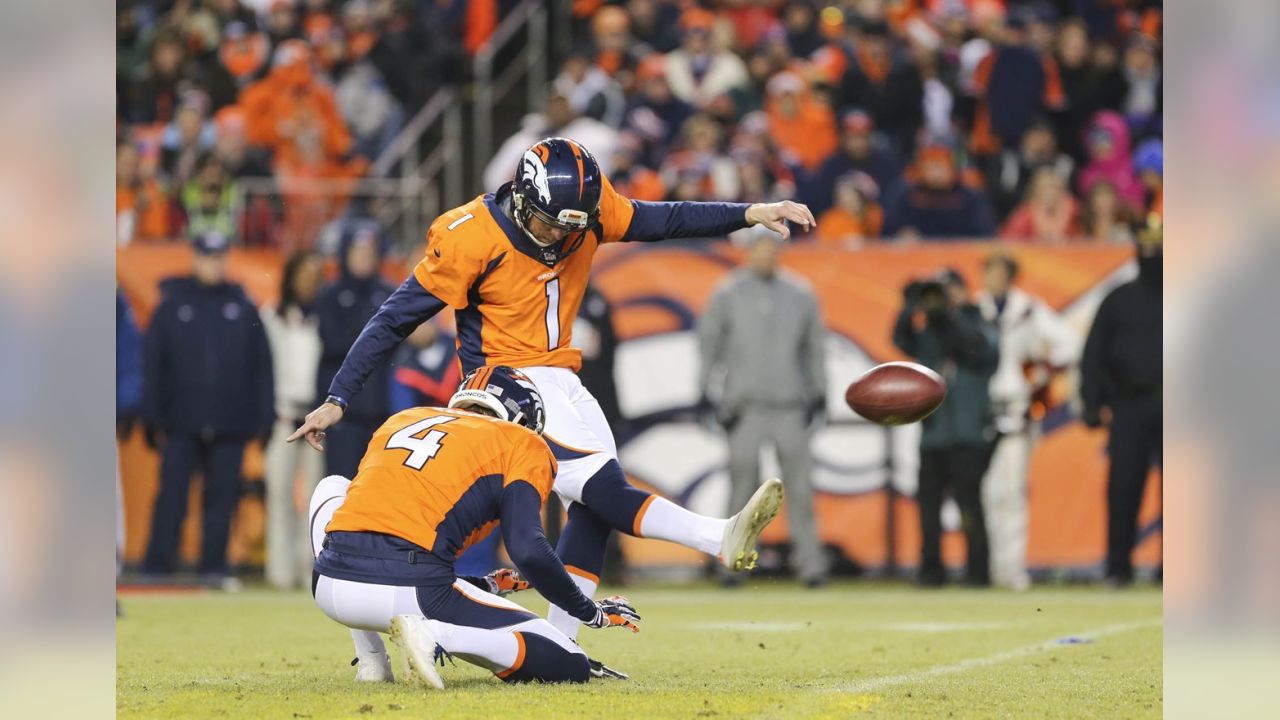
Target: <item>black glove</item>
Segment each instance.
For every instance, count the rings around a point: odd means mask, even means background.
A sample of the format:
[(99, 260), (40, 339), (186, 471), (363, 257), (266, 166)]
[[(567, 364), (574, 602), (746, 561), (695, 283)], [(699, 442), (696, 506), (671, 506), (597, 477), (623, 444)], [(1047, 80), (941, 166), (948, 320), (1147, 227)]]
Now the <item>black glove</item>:
[(165, 435), (164, 430), (155, 425), (149, 423), (144, 425), (144, 437), (147, 444), (152, 450), (159, 450), (163, 446), (165, 439)]
[(1099, 409), (1095, 407), (1085, 407), (1082, 413), (1082, 420), (1087, 427), (1092, 428), (1097, 428), (1102, 426), (1102, 422)]
[(818, 424), (822, 424), (826, 418), (826, 407), (825, 398), (818, 397), (812, 400), (806, 408), (805, 422), (807, 426), (811, 427)]
[(903, 297), (905, 304), (909, 307), (914, 307), (918, 302), (923, 290), (925, 283), (919, 280), (913, 280), (906, 285), (903, 290)]
[(122, 441), (126, 440), (132, 432), (138, 420), (136, 413), (117, 414), (116, 430), (118, 439)]
[(715, 431), (720, 425), (719, 418), (715, 407), (707, 395), (702, 394), (696, 404), (694, 410), (698, 423), (708, 430)]
[(952, 316), (950, 310), (944, 307), (940, 308), (933, 308), (926, 311), (926, 316), (928, 327), (933, 330), (938, 331), (948, 329), (952, 324)]

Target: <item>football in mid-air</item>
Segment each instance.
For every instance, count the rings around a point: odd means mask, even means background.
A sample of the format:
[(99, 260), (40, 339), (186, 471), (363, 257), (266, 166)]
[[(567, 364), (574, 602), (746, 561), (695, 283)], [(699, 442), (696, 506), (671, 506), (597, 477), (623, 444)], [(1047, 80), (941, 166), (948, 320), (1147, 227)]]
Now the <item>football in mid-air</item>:
[(845, 395), (846, 403), (859, 415), (880, 425), (894, 426), (917, 422), (931, 414), (943, 401), (947, 392), (946, 382), (939, 374), (920, 364), (908, 362), (888, 362), (872, 368), (848, 386)]

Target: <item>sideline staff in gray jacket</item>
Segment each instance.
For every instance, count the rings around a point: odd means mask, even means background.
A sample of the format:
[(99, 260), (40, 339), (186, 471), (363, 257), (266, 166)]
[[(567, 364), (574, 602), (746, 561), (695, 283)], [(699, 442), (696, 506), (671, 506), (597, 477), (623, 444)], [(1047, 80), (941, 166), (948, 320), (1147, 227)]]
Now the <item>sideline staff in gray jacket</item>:
[[(812, 587), (825, 584), (828, 568), (818, 539), (810, 478), (812, 432), (823, 414), (826, 382), (823, 345), (824, 327), (815, 295), (803, 280), (777, 270), (781, 240), (771, 232), (757, 232), (750, 235), (746, 266), (732, 274), (715, 292), (698, 326), (701, 360), (700, 384), (705, 398), (716, 397), (716, 417), (729, 435), (730, 507), (741, 506), (761, 483), (760, 447), (768, 442), (776, 449), (782, 472), (793, 552), (790, 564), (802, 582)], [(709, 410), (711, 401), (704, 399), (702, 407)]]

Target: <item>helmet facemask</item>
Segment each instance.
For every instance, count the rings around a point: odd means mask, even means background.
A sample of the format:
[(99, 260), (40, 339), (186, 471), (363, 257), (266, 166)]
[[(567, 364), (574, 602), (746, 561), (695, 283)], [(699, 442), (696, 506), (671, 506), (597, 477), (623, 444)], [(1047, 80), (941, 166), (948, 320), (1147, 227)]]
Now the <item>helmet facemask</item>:
[[(598, 213), (589, 214), (585, 211), (569, 209), (560, 210), (559, 217), (552, 217), (531, 203), (527, 203), (520, 192), (513, 193), (514, 217), (518, 226), (530, 240), (540, 247), (546, 248), (561, 242), (571, 245), (581, 238), (594, 222)], [(542, 223), (553, 228), (564, 230), (566, 234), (561, 240), (543, 240), (530, 230), (530, 218), (536, 218)]]

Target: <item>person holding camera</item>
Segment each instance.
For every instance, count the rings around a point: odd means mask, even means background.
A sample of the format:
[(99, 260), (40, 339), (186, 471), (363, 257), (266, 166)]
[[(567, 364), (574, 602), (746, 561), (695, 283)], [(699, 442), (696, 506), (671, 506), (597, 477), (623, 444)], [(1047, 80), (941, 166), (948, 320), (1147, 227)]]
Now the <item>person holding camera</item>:
[(996, 328), (984, 319), (978, 308), (969, 301), (966, 283), (955, 269), (945, 269), (932, 278), (910, 282), (904, 290), (905, 304), (894, 325), (894, 343), (905, 353), (939, 373), (948, 383), (948, 393), (942, 405), (923, 421), (917, 495), (921, 525), (922, 543), (919, 582), (925, 586), (940, 586), (947, 580), (941, 558), (941, 508), (944, 495), (949, 489), (960, 510), (967, 548), (966, 583), (973, 586), (990, 585), (988, 538), (981, 499), (981, 483), (987, 466), (990, 444), (990, 399), (988, 388), (998, 362), (998, 340)]

